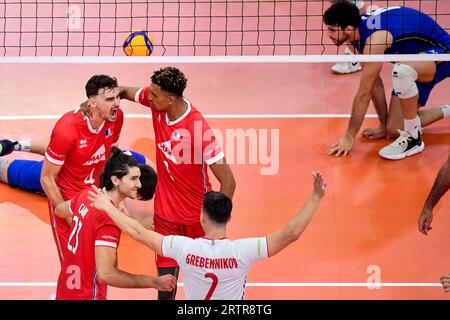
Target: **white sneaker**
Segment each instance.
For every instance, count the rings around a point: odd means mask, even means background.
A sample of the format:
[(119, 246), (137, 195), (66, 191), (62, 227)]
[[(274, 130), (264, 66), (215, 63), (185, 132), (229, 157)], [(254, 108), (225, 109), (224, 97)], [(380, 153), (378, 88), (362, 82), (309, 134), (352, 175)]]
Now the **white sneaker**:
[(362, 68), (359, 62), (338, 62), (331, 67), (331, 71), (335, 74), (348, 74), (360, 71)]
[[(331, 71), (336, 74), (348, 74), (356, 72), (361, 70), (361, 64), (358, 62), (338, 62), (331, 67)], [(353, 53), (347, 48), (345, 48), (344, 54), (347, 55), (353, 55)]]
[(423, 151), (425, 146), (424, 142), (421, 139), (421, 134), (420, 129), (416, 140), (408, 131), (402, 130), (398, 130), (400, 136), (393, 142), (379, 151), (379, 155), (384, 158), (391, 160), (399, 160), (412, 155), (419, 153)]

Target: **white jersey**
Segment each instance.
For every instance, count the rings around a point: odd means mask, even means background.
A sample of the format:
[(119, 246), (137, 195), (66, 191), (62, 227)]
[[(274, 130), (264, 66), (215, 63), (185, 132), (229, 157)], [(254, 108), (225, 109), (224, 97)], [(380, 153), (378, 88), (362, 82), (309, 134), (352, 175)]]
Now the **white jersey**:
[(185, 296), (188, 300), (203, 300), (218, 299), (235, 300), (244, 299), (244, 292), (247, 273), (252, 262), (268, 257), (267, 241), (266, 237), (235, 240), (226, 239), (214, 240), (203, 238), (194, 239), (186, 237), (173, 235), (164, 237), (162, 245), (162, 252), (163, 256), (171, 258), (177, 261), (183, 275)]

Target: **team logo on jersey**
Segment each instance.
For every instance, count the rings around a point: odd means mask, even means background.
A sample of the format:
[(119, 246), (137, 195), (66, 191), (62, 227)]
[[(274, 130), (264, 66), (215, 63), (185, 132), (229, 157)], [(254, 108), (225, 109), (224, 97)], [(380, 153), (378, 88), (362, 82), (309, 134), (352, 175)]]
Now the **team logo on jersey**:
[(87, 141), (86, 139), (82, 139), (81, 141), (80, 139), (80, 144), (79, 148), (81, 148), (79, 149), (87, 147)]
[(174, 141), (180, 141), (181, 136), (179, 132), (175, 130), (172, 134), (172, 137)]
[(105, 130), (105, 135), (107, 139), (109, 137), (112, 136), (112, 130), (113, 129), (109, 128)]
[(92, 156), (90, 160), (83, 164), (86, 165), (90, 165), (95, 164), (101, 161), (104, 161), (105, 159), (105, 147), (103, 144)]

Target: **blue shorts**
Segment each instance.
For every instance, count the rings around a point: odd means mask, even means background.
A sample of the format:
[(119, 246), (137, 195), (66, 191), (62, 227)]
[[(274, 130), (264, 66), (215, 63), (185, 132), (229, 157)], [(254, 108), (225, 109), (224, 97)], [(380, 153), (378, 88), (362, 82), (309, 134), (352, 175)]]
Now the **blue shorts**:
[[(450, 76), (450, 61), (445, 61), (441, 62), (436, 62), (436, 72), (434, 80), (431, 82), (426, 83), (420, 82), (416, 82), (419, 92), (419, 98), (418, 102), (421, 106), (425, 106), (432, 90), (438, 83)], [(425, 52), (425, 53), (430, 54), (440, 54), (449, 53), (443, 47), (437, 46)], [(392, 90), (393, 97), (398, 95)]]
[(41, 170), (42, 172), (43, 161), (23, 160), (13, 160), (10, 164), (7, 173), (8, 182), (11, 187), (20, 188), (29, 191), (39, 192), (44, 193), (40, 181)]
[(145, 156), (136, 152), (129, 150), (124, 150), (123, 153), (133, 157), (139, 164), (146, 164)]

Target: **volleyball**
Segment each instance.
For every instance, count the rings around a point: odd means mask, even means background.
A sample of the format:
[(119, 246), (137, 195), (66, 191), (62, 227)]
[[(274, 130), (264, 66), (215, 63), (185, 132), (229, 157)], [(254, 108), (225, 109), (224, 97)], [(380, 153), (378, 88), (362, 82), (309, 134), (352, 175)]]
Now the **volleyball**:
[(142, 30), (137, 30), (131, 32), (126, 35), (123, 45), (123, 50), (127, 56), (148, 56), (152, 54), (154, 46), (154, 41), (150, 34)]

